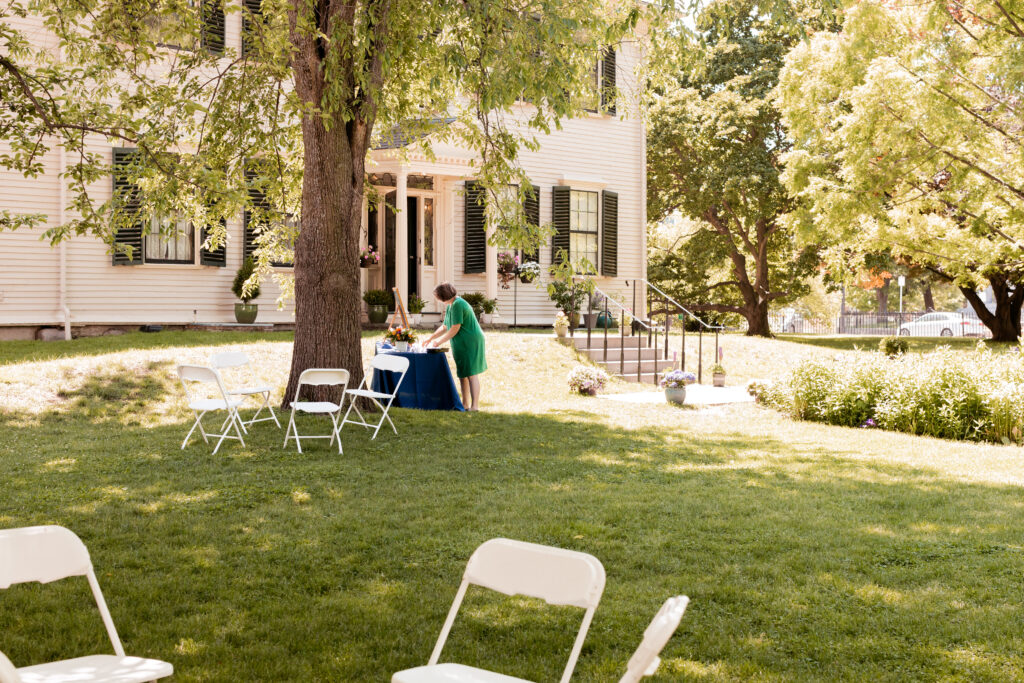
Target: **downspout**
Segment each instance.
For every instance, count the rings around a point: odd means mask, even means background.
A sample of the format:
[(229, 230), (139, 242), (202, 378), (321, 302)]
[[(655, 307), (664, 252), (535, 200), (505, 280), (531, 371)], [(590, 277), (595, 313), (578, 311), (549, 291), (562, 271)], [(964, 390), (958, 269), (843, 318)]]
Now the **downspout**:
[[(71, 314), (67, 300), (67, 258), (66, 239), (62, 239), (58, 246), (59, 254), (59, 303), (64, 325), (64, 340), (71, 340)], [(66, 219), (66, 199), (67, 189), (65, 177), (66, 169), (66, 152), (62, 144), (58, 144), (59, 160), (59, 225), (64, 226)], [(63, 49), (58, 47), (58, 63), (63, 61)]]

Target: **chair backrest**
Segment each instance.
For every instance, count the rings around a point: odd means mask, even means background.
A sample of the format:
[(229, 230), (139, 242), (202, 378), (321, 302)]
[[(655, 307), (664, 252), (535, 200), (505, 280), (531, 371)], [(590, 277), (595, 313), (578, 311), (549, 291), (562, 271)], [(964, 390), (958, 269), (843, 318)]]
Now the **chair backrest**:
[(310, 368), (305, 370), (300, 374), (299, 385), (347, 385), (350, 374), (348, 370), (344, 369), (332, 369)]
[(371, 368), (386, 371), (404, 373), (408, 370), (410, 362), (407, 357), (392, 355), (393, 354), (382, 353), (374, 356), (371, 360)]
[(644, 677), (655, 673), (660, 663), (660, 653), (678, 627), (689, 601), (687, 595), (668, 598), (645, 631), (643, 639), (628, 663), (626, 672), (620, 680), (620, 683), (636, 683)]
[(115, 628), (107, 605), (98, 584), (87, 548), (78, 536), (64, 527), (51, 525), (0, 530), (0, 589), (5, 589), (15, 584), (30, 582), (46, 583), (74, 576), (85, 576), (87, 580), (116, 654), (124, 657), (124, 649)]
[(500, 538), (490, 540), (478, 547), (469, 560), (464, 576), (469, 583), (482, 586), (507, 595), (523, 595), (542, 599), (553, 605), (570, 605), (585, 609), (598, 606), (604, 588), (606, 577), (603, 567), (598, 559), (586, 553)]
[(523, 595), (542, 599), (552, 605), (569, 605), (582, 608), (586, 611), (560, 682), (567, 683), (573, 671), (587, 633), (605, 586), (606, 577), (604, 569), (598, 559), (585, 553), (507, 539), (498, 538), (487, 541), (476, 549), (467, 564), (463, 579), (428, 664), (433, 665), (437, 663), (469, 584), (479, 585), (509, 595)]
[(246, 353), (239, 351), (223, 351), (212, 354), (211, 358), (211, 368), (229, 368), (245, 366), (249, 364), (250, 360)]
[(21, 679), (14, 666), (4, 654), (3, 652), (0, 652), (0, 683), (21, 683)]
[(85, 576), (93, 569), (87, 548), (77, 535), (65, 528), (57, 526), (38, 526), (32, 527), (0, 530), (0, 589), (5, 589), (15, 584), (30, 582), (47, 583), (73, 576)]
[(227, 391), (220, 375), (218, 371), (210, 367), (193, 365), (178, 365), (178, 374), (187, 397), (192, 400), (192, 392), (189, 387), (190, 382), (209, 384), (214, 384), (217, 388), (222, 399), (227, 401)]

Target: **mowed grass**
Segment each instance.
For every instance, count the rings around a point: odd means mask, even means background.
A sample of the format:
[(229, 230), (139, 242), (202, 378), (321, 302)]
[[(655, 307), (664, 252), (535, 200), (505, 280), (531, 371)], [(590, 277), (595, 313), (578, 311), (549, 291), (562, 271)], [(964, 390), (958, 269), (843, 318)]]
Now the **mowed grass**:
[[(668, 595), (686, 593), (693, 600), (654, 680), (1023, 680), (1024, 471), (1020, 448), (952, 443), (897, 434), (797, 423), (752, 405), (695, 410), (571, 396), (564, 384), (576, 354), (540, 334), (488, 333), (490, 371), (484, 377), (484, 413), (466, 414), (393, 411), (400, 434), (344, 430), (344, 456), (320, 441), (301, 454), (281, 447), (283, 433), (267, 422), (256, 426), (244, 447), (228, 442), (215, 457), (202, 442), (178, 449), (189, 424), (173, 375), (173, 363), (206, 357), (225, 338), (200, 332), (172, 348), (140, 348), (127, 334), (94, 355), (0, 366), (0, 527), (61, 523), (85, 539), (128, 652), (171, 661), (178, 681), (386, 681), (394, 671), (426, 662), (473, 548), (488, 538), (503, 536), (591, 552), (604, 563), (609, 581), (573, 680), (616, 681), (650, 618)], [(473, 590), (442, 656), (537, 681), (558, 680), (582, 612)], [(0, 592), (0, 647), (18, 666), (110, 649), (83, 579), (42, 586), (25, 584)], [(290, 357), (290, 342), (251, 338), (230, 342), (258, 359), (261, 374), (283, 387)], [(726, 338), (726, 356), (755, 372), (795, 343)], [(323, 425), (303, 419), (307, 432)]]

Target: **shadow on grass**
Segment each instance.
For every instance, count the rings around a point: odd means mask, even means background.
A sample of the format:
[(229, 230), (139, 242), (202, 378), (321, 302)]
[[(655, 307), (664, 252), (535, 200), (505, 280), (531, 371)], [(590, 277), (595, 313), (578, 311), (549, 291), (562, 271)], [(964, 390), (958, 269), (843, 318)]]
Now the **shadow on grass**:
[[(842, 458), (842, 453), (812, 457), (783, 441), (741, 433), (715, 440), (670, 428), (628, 432), (563, 415), (392, 411), (400, 435), (385, 431), (373, 442), (365, 430), (345, 428), (343, 457), (323, 441), (301, 453), (281, 447), (283, 432), (263, 422), (247, 436), (247, 445), (227, 444), (215, 457), (203, 442), (178, 450), (188, 421), (147, 428), (89, 407), (117, 383), (101, 380), (85, 394), (82, 416), (0, 417), (0, 456), (6, 472), (0, 486), (0, 526), (63, 523), (85, 539), (129, 652), (174, 662), (178, 681), (387, 680), (395, 670), (425, 663), (472, 549), (489, 537), (504, 536), (591, 552), (605, 564), (609, 583), (573, 680), (616, 680), (648, 621), (666, 596), (686, 592), (694, 601), (664, 656), (660, 679), (1018, 679), (1023, 666), (1020, 528), (1024, 520), (1019, 488), (963, 484), (924, 471)], [(473, 591), (444, 656), (534, 680), (558, 678), (581, 613)], [(108, 649), (83, 581), (19, 587), (0, 593), (0, 648), (21, 665)], [(145, 383), (125, 389), (142, 401), (155, 400), (161, 389)], [(303, 418), (302, 431), (316, 432), (325, 422)]]
[(131, 332), (122, 335), (82, 338), (65, 341), (44, 342), (40, 341), (0, 341), (0, 366), (9, 364), (84, 356), (92, 356), (131, 350), (183, 347), (233, 345), (260, 342), (291, 342), (295, 335), (291, 332), (218, 332), (196, 331), (167, 331), (156, 333)]

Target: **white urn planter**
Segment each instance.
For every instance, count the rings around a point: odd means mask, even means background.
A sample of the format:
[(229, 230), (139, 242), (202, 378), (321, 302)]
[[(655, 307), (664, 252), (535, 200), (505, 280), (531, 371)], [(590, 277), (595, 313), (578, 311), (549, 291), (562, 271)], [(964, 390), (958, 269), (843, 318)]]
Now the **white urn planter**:
[(402, 352), (407, 352), (410, 344), (406, 341), (397, 341), (395, 344), (397, 351)]

